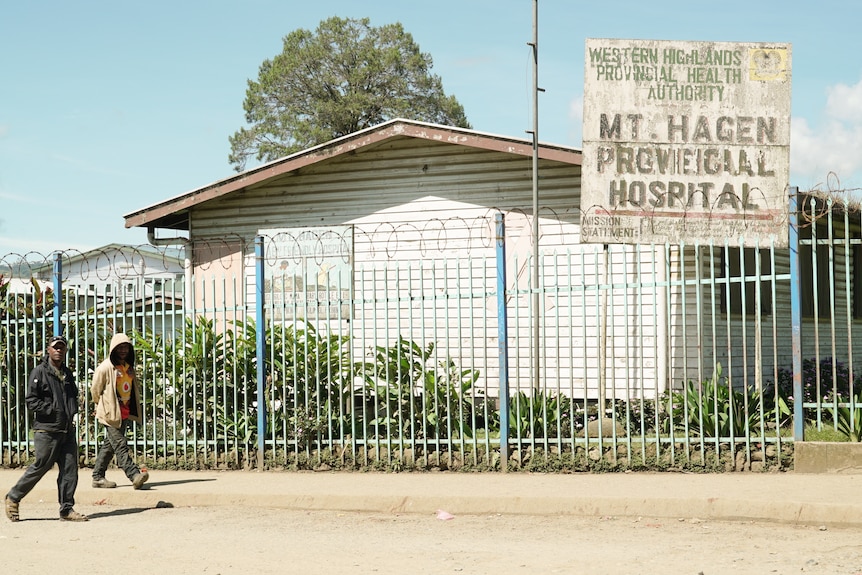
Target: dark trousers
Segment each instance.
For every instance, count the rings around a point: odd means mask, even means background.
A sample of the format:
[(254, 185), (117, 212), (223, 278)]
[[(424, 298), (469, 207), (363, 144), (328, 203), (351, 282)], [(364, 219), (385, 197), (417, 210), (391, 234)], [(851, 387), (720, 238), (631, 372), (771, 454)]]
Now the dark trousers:
[(129, 419), (124, 419), (119, 429), (104, 425), (105, 433), (105, 438), (99, 449), (94, 463), (93, 474), (94, 479), (104, 478), (108, 466), (112, 458), (116, 455), (117, 466), (123, 470), (129, 480), (133, 479), (140, 471), (131, 458), (125, 433), (131, 423)]
[(34, 442), (36, 459), (25, 471), (19, 480), (10, 490), (6, 496), (19, 503), (35, 486), (39, 481), (56, 463), (60, 469), (57, 481), (58, 489), (58, 499), (60, 506), (60, 514), (64, 515), (71, 511), (75, 503), (74, 498), (78, 480), (78, 449), (75, 431), (57, 433), (37, 431), (34, 434)]

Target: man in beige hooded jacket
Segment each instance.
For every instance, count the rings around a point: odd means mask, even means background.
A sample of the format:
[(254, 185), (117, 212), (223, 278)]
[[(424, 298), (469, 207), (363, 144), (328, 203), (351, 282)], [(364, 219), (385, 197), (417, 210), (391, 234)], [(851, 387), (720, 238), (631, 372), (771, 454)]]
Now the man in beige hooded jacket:
[(93, 470), (93, 488), (114, 488), (118, 484), (105, 478), (105, 473), (112, 458), (116, 456), (117, 464), (125, 473), (135, 489), (140, 489), (149, 478), (148, 472), (138, 467), (131, 458), (125, 433), (133, 422), (141, 423), (143, 415), (139, 385), (135, 372), (135, 352), (130, 339), (124, 334), (118, 333), (113, 336), (110, 345), (109, 356), (96, 367), (90, 389), (92, 398), (96, 405), (96, 418), (106, 427), (105, 439), (102, 443), (97, 454)]

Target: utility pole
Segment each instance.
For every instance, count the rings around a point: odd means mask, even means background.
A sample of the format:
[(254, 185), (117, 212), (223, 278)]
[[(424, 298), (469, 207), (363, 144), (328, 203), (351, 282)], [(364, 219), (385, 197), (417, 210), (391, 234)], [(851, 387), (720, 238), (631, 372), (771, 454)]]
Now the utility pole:
[(540, 283), (539, 234), (539, 208), (538, 175), (539, 146), (538, 133), (538, 94), (543, 91), (538, 85), (538, 0), (533, 0), (533, 11), (532, 42), (528, 43), (532, 48), (533, 58), (533, 102), (532, 115), (533, 119), (532, 140), (532, 195), (533, 209), (532, 230), (533, 256), (532, 276), (533, 338), (532, 354), (533, 378), (533, 387), (537, 392), (540, 388), (540, 345), (541, 323), (540, 295), (539, 291)]

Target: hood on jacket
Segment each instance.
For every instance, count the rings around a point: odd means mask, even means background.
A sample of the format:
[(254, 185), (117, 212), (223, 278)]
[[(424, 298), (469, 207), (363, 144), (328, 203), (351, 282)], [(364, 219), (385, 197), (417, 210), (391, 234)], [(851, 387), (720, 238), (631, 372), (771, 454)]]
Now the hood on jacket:
[(131, 351), (126, 358), (126, 362), (131, 366), (135, 366), (135, 351), (132, 342), (128, 336), (123, 333), (116, 333), (112, 338), (110, 345), (110, 349), (109, 356), (112, 364), (117, 365), (119, 361), (118, 357), (115, 355), (115, 351), (118, 346), (125, 343), (131, 347)]

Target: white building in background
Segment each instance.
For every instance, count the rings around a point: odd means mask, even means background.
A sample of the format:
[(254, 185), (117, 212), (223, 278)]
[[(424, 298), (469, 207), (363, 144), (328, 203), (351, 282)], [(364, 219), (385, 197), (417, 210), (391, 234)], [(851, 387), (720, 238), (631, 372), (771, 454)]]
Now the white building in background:
[[(68, 314), (84, 315), (109, 325), (115, 331), (143, 331), (150, 329), (157, 333), (172, 332), (182, 327), (183, 295), (185, 271), (183, 250), (161, 249), (148, 245), (110, 244), (87, 252), (63, 252), (61, 256), (61, 271), (62, 287), (67, 297), (63, 310)], [(54, 262), (48, 260), (30, 267), (32, 276), (40, 285), (53, 287)], [(23, 282), (29, 284), (29, 279), (19, 278)]]
[[(153, 284), (165, 282), (170, 286), (172, 281), (182, 280), (184, 272), (183, 255), (182, 250), (161, 250), (149, 245), (138, 245), (110, 244), (85, 252), (63, 252), (61, 260), (62, 272), (62, 282), (65, 287), (86, 288), (95, 291), (115, 292), (120, 291), (140, 291), (152, 289)], [(42, 281), (53, 282), (53, 261), (48, 261), (31, 267), (32, 275)]]
[[(533, 305), (530, 257), (536, 248), (532, 238), (532, 141), (398, 118), (293, 154), (126, 215), (126, 226), (185, 233), (194, 249), (195, 292), (186, 303), (216, 321), (217, 302), (226, 302), (220, 317), (228, 317), (255, 301), (252, 279), (238, 286), (235, 278), (250, 278), (255, 271), (255, 237), (263, 236), (266, 299), (272, 320), (290, 322), (299, 316), (354, 339), (357, 356), (373, 345), (391, 346), (397, 335), (416, 341), (438, 342), (437, 351), (480, 371), (490, 395), (496, 392), (499, 344), (497, 291), (494, 214), (505, 215), (506, 275), (510, 389), (529, 390), (537, 380), (548, 388), (569, 389), (574, 397), (596, 398), (603, 389), (609, 398), (656, 397), (671, 387), (712, 377), (718, 364), (735, 382), (759, 382), (792, 363), (790, 249), (776, 247), (774, 251), (724, 244), (603, 244), (582, 242), (581, 227), (595, 206), (582, 204), (582, 151), (567, 146), (539, 144), (540, 202), (541, 309)], [(843, 246), (812, 245), (814, 216), (796, 215), (803, 241), (799, 251), (803, 334), (821, 333), (802, 341), (803, 357), (836, 355), (862, 361), (858, 340), (862, 338), (862, 247), (858, 244), (859, 212), (846, 224), (841, 216), (819, 224), (816, 237), (848, 238)], [(831, 289), (837, 296), (849, 291), (852, 307), (829, 304)], [(347, 310), (324, 303), (321, 297), (353, 304)], [(800, 205), (809, 205), (815, 198), (800, 196)], [(822, 202), (812, 213), (829, 214)], [(607, 217), (591, 221), (591, 225), (606, 225)]]
[[(9, 276), (3, 278), (3, 282), (8, 284), (8, 293), (13, 294), (28, 294), (34, 291), (32, 280), (15, 277), (7, 277)], [(38, 280), (34, 280), (38, 285), (40, 290), (44, 290), (47, 288), (51, 288), (51, 282), (49, 282)]]

